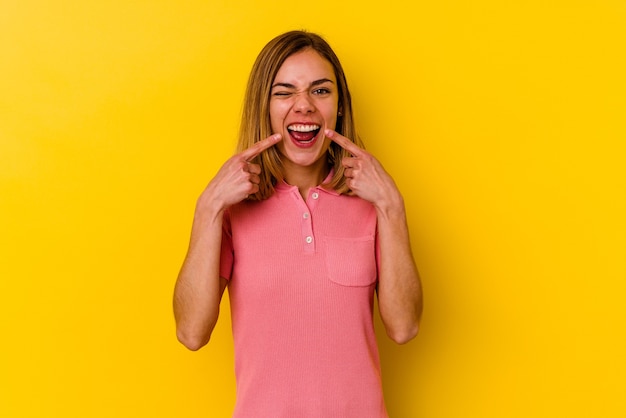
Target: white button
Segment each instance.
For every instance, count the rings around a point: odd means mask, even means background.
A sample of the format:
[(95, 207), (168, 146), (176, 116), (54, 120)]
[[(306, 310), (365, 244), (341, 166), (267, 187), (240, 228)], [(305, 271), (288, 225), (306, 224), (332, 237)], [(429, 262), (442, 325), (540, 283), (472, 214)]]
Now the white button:
[(312, 244), (313, 238), (311, 236), (307, 236), (306, 239), (306, 243), (310, 244), (311, 242)]
[(312, 198), (314, 199), (318, 199), (319, 195), (317, 192), (315, 192), (312, 194)]
[(309, 213), (304, 213), (303, 216), (304, 219), (308, 219), (309, 217)]

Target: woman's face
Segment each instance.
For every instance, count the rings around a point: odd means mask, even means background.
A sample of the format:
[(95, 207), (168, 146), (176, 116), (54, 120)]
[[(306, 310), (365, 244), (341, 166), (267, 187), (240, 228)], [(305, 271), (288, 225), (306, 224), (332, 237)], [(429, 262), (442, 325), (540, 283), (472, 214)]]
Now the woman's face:
[(281, 133), (284, 140), (277, 144), (285, 169), (289, 169), (290, 164), (306, 167), (323, 167), (326, 162), (325, 156), (331, 141), (324, 134), (324, 128), (335, 129), (338, 109), (338, 88), (332, 65), (313, 49), (306, 49), (288, 57), (280, 68), (272, 84), (270, 103), (270, 114), (272, 133)]

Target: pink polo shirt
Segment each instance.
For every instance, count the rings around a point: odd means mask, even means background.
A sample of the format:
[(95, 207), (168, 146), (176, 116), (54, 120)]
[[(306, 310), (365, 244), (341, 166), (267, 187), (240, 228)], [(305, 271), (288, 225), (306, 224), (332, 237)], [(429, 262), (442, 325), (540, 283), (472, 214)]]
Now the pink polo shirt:
[(307, 199), (303, 200), (297, 188), (281, 182), (272, 197), (262, 202), (245, 201), (230, 208), (225, 215), (221, 259), (221, 276), (228, 279), (234, 342), (237, 395), (234, 417), (269, 418), (387, 418), (382, 391), (379, 360), (373, 325), (373, 300), (377, 277), (376, 212), (371, 204), (357, 197), (346, 196), (319, 187), (310, 189)]

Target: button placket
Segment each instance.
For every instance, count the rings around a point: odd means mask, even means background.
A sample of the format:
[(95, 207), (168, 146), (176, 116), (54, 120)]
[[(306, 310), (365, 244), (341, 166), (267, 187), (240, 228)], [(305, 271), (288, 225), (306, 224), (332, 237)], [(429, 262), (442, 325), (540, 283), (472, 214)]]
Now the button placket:
[(303, 212), (301, 219), (302, 231), (302, 236), (304, 247), (305, 252), (309, 253), (313, 253), (315, 250), (313, 229), (312, 226), (312, 221), (310, 213), (307, 207), (307, 211)]
[(304, 201), (298, 192), (296, 190), (298, 205), (300, 211), (301, 227), (301, 236), (303, 247), (305, 253), (315, 253), (315, 237), (313, 232), (312, 219), (312, 211), (309, 203)]
[(313, 221), (313, 214), (318, 203), (320, 198), (320, 194), (318, 189), (311, 189), (309, 193), (309, 199), (307, 199), (306, 204), (308, 211), (303, 213), (302, 217), (303, 219), (303, 236), (305, 244), (306, 252), (311, 251), (312, 253), (315, 249), (315, 236), (312, 223)]

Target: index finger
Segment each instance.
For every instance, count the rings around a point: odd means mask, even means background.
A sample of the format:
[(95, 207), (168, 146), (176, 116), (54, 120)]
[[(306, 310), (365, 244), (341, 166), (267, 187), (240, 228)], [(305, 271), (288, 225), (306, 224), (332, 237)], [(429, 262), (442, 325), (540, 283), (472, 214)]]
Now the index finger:
[(359, 147), (354, 143), (347, 138), (336, 132), (328, 128), (325, 132), (326, 136), (333, 141), (352, 154), (353, 156), (358, 157), (362, 155), (364, 150)]
[(265, 150), (269, 148), (282, 140), (282, 134), (274, 134), (256, 143), (244, 151), (240, 154), (247, 162), (253, 159)]

